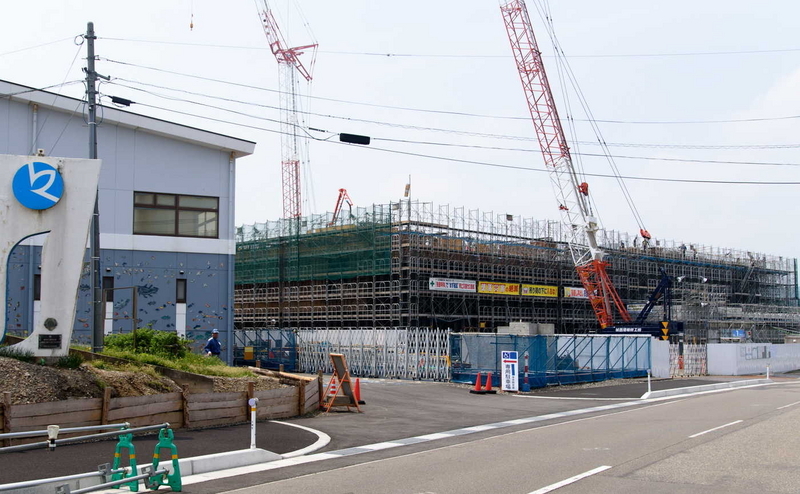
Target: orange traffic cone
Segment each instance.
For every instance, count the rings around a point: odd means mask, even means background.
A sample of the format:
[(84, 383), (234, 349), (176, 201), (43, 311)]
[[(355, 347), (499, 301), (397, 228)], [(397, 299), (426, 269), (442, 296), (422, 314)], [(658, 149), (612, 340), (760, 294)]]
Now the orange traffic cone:
[(479, 371), (476, 377), (475, 387), (469, 391), (471, 392), (469, 393), (476, 394), (485, 394), (485, 392), (481, 387), (481, 374)]
[(335, 374), (331, 379), (328, 389), (328, 395), (330, 396), (334, 396), (337, 394), (338, 388), (338, 383), (336, 379), (336, 378)]
[(498, 391), (492, 389), (492, 372), (487, 373), (487, 379), (486, 384), (483, 390), (485, 394), (496, 394), (497, 392)]
[(356, 400), (358, 404), (365, 404), (365, 401), (361, 400), (360, 389), (360, 379), (356, 377), (354, 388), (354, 395)]

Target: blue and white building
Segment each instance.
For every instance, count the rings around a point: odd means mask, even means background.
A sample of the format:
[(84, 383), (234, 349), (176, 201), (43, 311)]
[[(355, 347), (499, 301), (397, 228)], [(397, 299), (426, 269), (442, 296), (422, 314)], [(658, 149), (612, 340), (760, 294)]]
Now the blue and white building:
[[(232, 334), (235, 238), (234, 201), (236, 159), (252, 154), (256, 143), (109, 107), (101, 107), (102, 120), (98, 128), (98, 156), (102, 161), (99, 185), (101, 268), (104, 289), (108, 296), (105, 332), (130, 332), (135, 318), (140, 326), (151, 325), (154, 329), (173, 331), (199, 342), (208, 338), (213, 328), (220, 328), (224, 347)], [(0, 154), (88, 158), (88, 131), (80, 100), (0, 80)], [(8, 298), (6, 302), (8, 334), (28, 334), (37, 315), (37, 302), (41, 286), (40, 257), (43, 235), (25, 240), (15, 248), (9, 262)], [(92, 318), (91, 305), (92, 294), (87, 255), (78, 301), (74, 341), (90, 343)]]

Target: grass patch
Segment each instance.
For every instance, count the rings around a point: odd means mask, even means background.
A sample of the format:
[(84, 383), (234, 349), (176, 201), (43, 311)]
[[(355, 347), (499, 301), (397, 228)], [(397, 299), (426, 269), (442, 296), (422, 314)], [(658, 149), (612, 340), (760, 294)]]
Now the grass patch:
[[(135, 363), (143, 364), (140, 369), (137, 365), (136, 371), (141, 371), (149, 365), (155, 365), (209, 376), (230, 377), (255, 377), (253, 373), (245, 368), (229, 366), (217, 358), (188, 353), (180, 358), (168, 358), (163, 356), (144, 353), (138, 353), (128, 350), (121, 350), (107, 347), (103, 352), (104, 355), (129, 360)], [(91, 363), (99, 368), (114, 370), (131, 370), (123, 368), (127, 366), (118, 366), (103, 362), (101, 367), (98, 360)]]

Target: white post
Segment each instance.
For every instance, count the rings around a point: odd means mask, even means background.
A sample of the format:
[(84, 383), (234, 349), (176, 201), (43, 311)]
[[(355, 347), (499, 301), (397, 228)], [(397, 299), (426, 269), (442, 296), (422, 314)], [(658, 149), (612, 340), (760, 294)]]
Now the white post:
[(770, 377), (770, 366), (771, 365), (767, 364), (766, 369), (766, 379), (769, 379)]
[(247, 401), (250, 407), (251, 415), (251, 440), (250, 449), (256, 449), (256, 409), (257, 411), (256, 405), (258, 401), (258, 398), (252, 398)]
[(651, 371), (649, 368), (647, 371), (647, 379), (648, 391), (647, 389), (648, 394), (651, 393)]

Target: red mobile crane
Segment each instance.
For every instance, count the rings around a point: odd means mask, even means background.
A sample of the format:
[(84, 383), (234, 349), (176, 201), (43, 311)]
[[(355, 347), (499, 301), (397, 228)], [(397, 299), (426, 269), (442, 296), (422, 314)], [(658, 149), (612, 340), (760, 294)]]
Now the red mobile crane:
[(328, 223), (328, 227), (334, 226), (343, 208), (344, 203), (346, 202), (351, 210), (354, 204), (349, 195), (346, 189), (342, 188), (339, 191), (339, 195), (337, 199), (336, 205), (334, 209), (333, 216), (330, 222)]
[[(592, 213), (588, 198), (589, 186), (580, 180), (574, 168), (566, 138), (557, 110), (524, 0), (511, 0), (500, 5), (501, 11), (529, 109), (547, 169), (556, 194), (562, 221), (571, 233), (568, 244), (572, 259), (601, 328), (614, 326), (614, 308), (624, 322), (630, 322), (631, 318), (607, 273), (608, 263), (603, 260), (604, 253), (597, 243), (598, 220)], [(649, 239), (651, 235), (643, 228), (639, 231), (643, 237)]]

